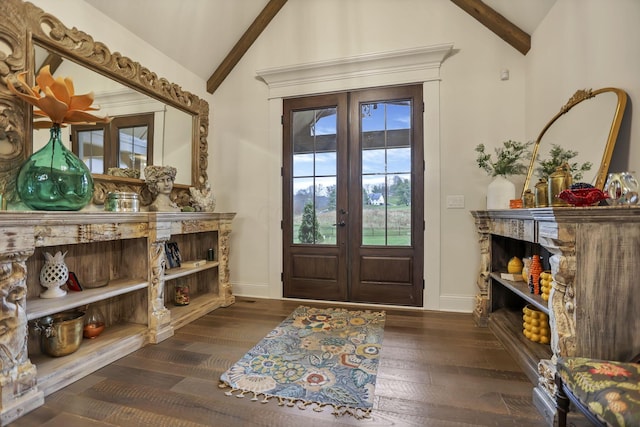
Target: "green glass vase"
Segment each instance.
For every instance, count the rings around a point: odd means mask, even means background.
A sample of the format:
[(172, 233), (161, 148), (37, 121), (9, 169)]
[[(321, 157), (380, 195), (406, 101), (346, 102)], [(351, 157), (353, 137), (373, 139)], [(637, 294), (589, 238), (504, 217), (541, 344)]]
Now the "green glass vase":
[(19, 172), (17, 182), (17, 191), (24, 204), (35, 210), (64, 211), (76, 211), (81, 209), (89, 203), (93, 196), (93, 180), (90, 171), (83, 161), (65, 147), (62, 142), (60, 126), (54, 125), (50, 130), (50, 139), (44, 147), (31, 155), (22, 166)]

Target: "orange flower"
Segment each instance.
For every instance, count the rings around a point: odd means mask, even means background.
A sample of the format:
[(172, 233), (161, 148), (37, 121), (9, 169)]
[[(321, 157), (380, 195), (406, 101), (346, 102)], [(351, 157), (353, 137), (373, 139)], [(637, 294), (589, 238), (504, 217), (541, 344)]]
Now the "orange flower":
[(5, 80), (10, 91), (28, 103), (36, 107), (33, 115), (48, 117), (49, 120), (34, 121), (34, 128), (47, 128), (53, 125), (74, 124), (104, 122), (110, 122), (110, 117), (99, 117), (87, 112), (99, 110), (91, 106), (95, 98), (92, 92), (82, 95), (75, 95), (73, 82), (70, 78), (53, 78), (48, 65), (41, 69), (36, 78), (37, 86), (31, 87), (26, 83), (26, 71), (17, 75), (18, 89), (6, 77)]

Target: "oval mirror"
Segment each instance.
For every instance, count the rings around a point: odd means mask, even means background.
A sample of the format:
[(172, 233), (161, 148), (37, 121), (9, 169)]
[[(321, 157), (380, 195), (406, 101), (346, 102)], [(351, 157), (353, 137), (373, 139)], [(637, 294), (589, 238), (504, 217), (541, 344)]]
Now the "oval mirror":
[(524, 182), (523, 193), (528, 189), (533, 190), (533, 184), (531, 180), (534, 175), (540, 178), (536, 173), (540, 160), (548, 160), (550, 156), (550, 150), (555, 146), (578, 153), (570, 161), (579, 165), (591, 162), (591, 168), (584, 172), (580, 181), (589, 183), (602, 190), (604, 185), (626, 105), (627, 95), (623, 90), (616, 88), (603, 88), (596, 90), (578, 90), (542, 130), (533, 146), (531, 162)]

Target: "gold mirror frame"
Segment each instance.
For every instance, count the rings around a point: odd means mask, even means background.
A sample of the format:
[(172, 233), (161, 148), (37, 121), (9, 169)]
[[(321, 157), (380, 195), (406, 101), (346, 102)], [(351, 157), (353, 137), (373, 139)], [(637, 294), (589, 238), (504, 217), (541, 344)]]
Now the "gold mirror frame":
[[(21, 0), (1, 0), (0, 5), (0, 102), (0, 192), (7, 201), (17, 201), (15, 185), (19, 168), (30, 153), (32, 141), (32, 116), (31, 107), (9, 92), (3, 78), (12, 77), (25, 70), (33, 70), (33, 46), (34, 42), (101, 74), (192, 115), (193, 121), (191, 140), (192, 149), (191, 176), (191, 185), (175, 184), (174, 193), (178, 205), (187, 205), (190, 199), (189, 187), (203, 188), (207, 180), (209, 109), (208, 103), (155, 73), (117, 52), (111, 52), (107, 46), (94, 40), (90, 35), (75, 28), (70, 29), (55, 17), (32, 4)], [(94, 204), (103, 204), (107, 193), (113, 191), (133, 191), (141, 195), (143, 205), (151, 202), (143, 180), (137, 179), (94, 174)]]
[(578, 90), (551, 120), (547, 124), (540, 133), (533, 147), (531, 161), (524, 184), (522, 196), (524, 197), (524, 193), (529, 187), (531, 183), (531, 178), (535, 168), (539, 149), (543, 136), (556, 121), (570, 111), (573, 107), (582, 102), (594, 98), (600, 94), (611, 92), (617, 96), (617, 103), (610, 128), (600, 164), (595, 179), (594, 186), (602, 190), (606, 180), (611, 159), (616, 142), (626, 106), (627, 98), (626, 92), (618, 88), (608, 87), (596, 90)]

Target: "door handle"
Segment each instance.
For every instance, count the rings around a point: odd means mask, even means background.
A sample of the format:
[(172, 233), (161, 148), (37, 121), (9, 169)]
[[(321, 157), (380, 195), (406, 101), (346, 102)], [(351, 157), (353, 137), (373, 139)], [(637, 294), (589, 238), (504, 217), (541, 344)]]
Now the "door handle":
[(346, 226), (346, 222), (344, 221), (340, 221), (339, 223), (335, 224), (332, 225), (334, 226), (338, 226), (342, 227)]

